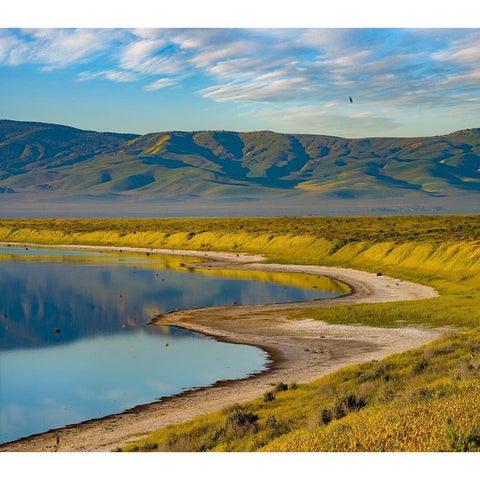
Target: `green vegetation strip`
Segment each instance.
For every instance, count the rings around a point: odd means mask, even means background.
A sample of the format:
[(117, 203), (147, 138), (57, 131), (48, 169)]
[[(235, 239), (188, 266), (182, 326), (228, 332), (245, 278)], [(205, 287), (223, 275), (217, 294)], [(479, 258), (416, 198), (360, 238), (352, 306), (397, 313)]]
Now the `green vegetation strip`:
[(310, 384), (286, 389), (279, 384), (259, 400), (200, 417), (189, 422), (165, 428), (134, 444), (126, 446), (125, 450), (308, 450), (373, 451), (480, 450), (480, 331), (480, 216), (426, 216), (422, 217), (297, 218), (136, 220), (5, 220), (0, 222), (0, 241), (69, 244), (112, 245), (265, 253), (274, 262), (343, 266), (389, 275), (433, 286), (441, 295), (435, 299), (370, 305), (355, 305), (297, 310), (291, 313), (334, 323), (359, 323), (378, 326), (397, 326), (414, 325), (455, 327), (456, 332), (423, 348), (389, 357), (384, 360), (346, 368)]

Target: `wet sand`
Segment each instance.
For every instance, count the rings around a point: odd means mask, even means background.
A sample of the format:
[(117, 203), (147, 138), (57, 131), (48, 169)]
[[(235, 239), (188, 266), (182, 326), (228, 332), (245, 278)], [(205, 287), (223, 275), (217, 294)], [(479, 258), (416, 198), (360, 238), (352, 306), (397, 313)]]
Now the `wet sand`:
[(443, 334), (444, 330), (425, 330), (418, 328), (401, 328), (395, 329), (345, 325), (334, 325), (298, 316), (298, 308), (317, 307), (361, 303), (373, 303), (431, 298), (438, 293), (432, 288), (409, 282), (351, 269), (298, 265), (262, 264), (263, 256), (228, 253), (120, 247), (105, 247), (23, 244), (3, 241), (3, 245), (102, 251), (144, 252), (199, 257), (209, 261), (188, 265), (193, 268), (258, 270), (284, 272), (297, 272), (329, 276), (350, 286), (352, 292), (341, 297), (303, 302), (248, 306), (215, 307), (174, 312), (157, 316), (151, 323), (179, 327), (210, 335), (222, 341), (255, 345), (268, 352), (271, 360), (268, 370), (247, 379), (221, 382), (211, 387), (189, 391), (120, 413), (17, 440), (0, 446), (0, 451), (109, 451), (130, 441), (138, 439), (159, 428), (191, 419), (198, 415), (257, 398), (279, 381), (303, 383), (315, 380), (344, 366), (382, 358), (392, 353), (400, 352), (426, 344)]

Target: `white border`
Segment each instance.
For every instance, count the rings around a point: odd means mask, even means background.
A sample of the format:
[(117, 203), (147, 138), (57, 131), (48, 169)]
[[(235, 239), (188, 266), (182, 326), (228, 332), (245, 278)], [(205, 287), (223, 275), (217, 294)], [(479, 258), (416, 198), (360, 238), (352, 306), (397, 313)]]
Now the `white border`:
[[(34, 28), (73, 27), (225, 27), (258, 27), (265, 28), (294, 27), (314, 28), (335, 27), (367, 27), (450, 28), (455, 27), (480, 28), (480, 13), (475, 0), (406, 0), (400, 1), (378, 0), (332, 0), (328, 2), (317, 0), (245, 0), (241, 1), (221, 0), (115, 0), (83, 0), (76, 2), (65, 0), (14, 0), (1, 4), (0, 28), (29, 27)], [(3, 472), (17, 478), (59, 479), (84, 477), (90, 474), (97, 478), (104, 474), (116, 480), (126, 478), (184, 478), (233, 479), (237, 478), (294, 479), (302, 475), (311, 478), (399, 479), (418, 478), (423, 473), (436, 480), (458, 477), (478, 469), (479, 454), (243, 454), (24, 454), (4, 454), (0, 455)]]
[(87, 453), (68, 454), (64, 453), (36, 454), (0, 454), (2, 470), (9, 477), (22, 479), (32, 477), (41, 480), (64, 480), (68, 478), (111, 478), (116, 480), (145, 478), (229, 480), (240, 479), (257, 479), (294, 480), (300, 478), (375, 480), (405, 480), (411, 478), (433, 478), (437, 480), (470, 477), (477, 471), (480, 454), (470, 453), (410, 453), (289, 453), (285, 454), (273, 453), (264, 454), (232, 453), (116, 453), (103, 454)]
[(14, 0), (2, 2), (0, 18), (0, 27), (151, 27), (292, 27), (318, 28), (323, 27), (404, 27), (415, 28), (438, 27), (459, 27), (480, 28), (480, 10), (475, 0), (330, 0), (130, 0)]

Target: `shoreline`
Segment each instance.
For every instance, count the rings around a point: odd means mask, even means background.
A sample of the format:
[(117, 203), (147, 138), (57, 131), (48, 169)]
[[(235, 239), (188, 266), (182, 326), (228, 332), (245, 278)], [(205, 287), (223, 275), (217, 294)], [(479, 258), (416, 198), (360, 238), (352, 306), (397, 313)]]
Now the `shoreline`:
[[(361, 303), (374, 303), (431, 298), (439, 294), (432, 288), (402, 280), (346, 268), (303, 265), (261, 264), (266, 256), (218, 252), (78, 245), (47, 245), (30, 243), (0, 242), (0, 246), (48, 248), (78, 250), (165, 254), (207, 259), (213, 264), (197, 263), (186, 264), (190, 268), (256, 270), (324, 275), (348, 285), (352, 291), (338, 297), (301, 302), (281, 303), (265, 305), (212, 307), (166, 313), (156, 316), (149, 324), (167, 325), (193, 331), (213, 337), (219, 341), (252, 345), (267, 352), (269, 360), (265, 370), (242, 379), (219, 381), (211, 386), (192, 389), (117, 413), (37, 434), (0, 445), (0, 451), (109, 451), (130, 441), (136, 440), (162, 427), (191, 419), (199, 415), (258, 398), (278, 381), (308, 383), (345, 366), (383, 358), (388, 355), (421, 346), (439, 337), (446, 329), (424, 330), (420, 328), (404, 327), (394, 329), (351, 325), (335, 325), (295, 315), (295, 309)], [(60, 444), (56, 446), (56, 437), (60, 437)]]
[(214, 261), (226, 261), (243, 263), (252, 262), (260, 262), (266, 260), (266, 256), (261, 254), (255, 255), (240, 253), (218, 252), (212, 251), (206, 252), (193, 250), (171, 249), (165, 249), (138, 247), (131, 247), (125, 246), (121, 247), (113, 246), (55, 244), (42, 244), (27, 242), (7, 242), (1, 241), (0, 247), (31, 247), (49, 249), (57, 249), (85, 251), (103, 251), (121, 253), (150, 253), (164, 255), (168, 255), (203, 258)]

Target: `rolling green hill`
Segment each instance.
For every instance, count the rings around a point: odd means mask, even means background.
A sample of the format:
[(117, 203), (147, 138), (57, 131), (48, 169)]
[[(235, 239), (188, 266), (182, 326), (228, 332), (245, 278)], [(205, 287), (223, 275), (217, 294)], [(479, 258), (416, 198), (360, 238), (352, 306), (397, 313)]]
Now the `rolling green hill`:
[(317, 135), (293, 135), (264, 131), (243, 133), (222, 131), (181, 132), (175, 131), (139, 135), (92, 132), (59, 125), (0, 120), (0, 193), (38, 193), (47, 191), (65, 195), (87, 195), (102, 196), (114, 194), (125, 196), (139, 195), (145, 198), (173, 198), (181, 196), (201, 196), (207, 198), (257, 199), (263, 197), (353, 199), (366, 198), (467, 196), (472, 193), (480, 193), (480, 128), (468, 129), (441, 136), (412, 138), (374, 138), (354, 139)]

